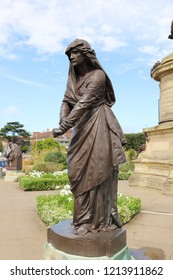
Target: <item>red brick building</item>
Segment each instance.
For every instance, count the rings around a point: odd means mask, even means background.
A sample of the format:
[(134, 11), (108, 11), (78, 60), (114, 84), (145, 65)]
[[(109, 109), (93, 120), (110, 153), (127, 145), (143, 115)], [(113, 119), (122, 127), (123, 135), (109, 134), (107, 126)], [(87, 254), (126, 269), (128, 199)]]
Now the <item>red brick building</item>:
[[(33, 142), (34, 141), (43, 140), (49, 138), (53, 138), (52, 131), (52, 130), (47, 129), (47, 131), (43, 132), (33, 132), (33, 133), (30, 139), (31, 145)], [(68, 145), (72, 137), (72, 129), (69, 129), (68, 131), (61, 136), (54, 138), (60, 143), (66, 145)]]

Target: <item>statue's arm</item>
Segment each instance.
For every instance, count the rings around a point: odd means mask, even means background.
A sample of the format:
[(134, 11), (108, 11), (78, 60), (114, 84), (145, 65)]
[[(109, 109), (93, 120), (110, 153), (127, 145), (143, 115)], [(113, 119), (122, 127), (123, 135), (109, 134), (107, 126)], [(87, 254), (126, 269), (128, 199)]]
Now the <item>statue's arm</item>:
[(60, 115), (60, 119), (59, 123), (60, 127), (58, 128), (54, 128), (52, 132), (53, 136), (56, 137), (57, 137), (64, 134), (66, 130), (65, 130), (61, 128), (61, 124), (62, 124), (64, 119), (66, 119), (66, 118), (69, 114), (72, 108), (70, 104), (67, 102), (63, 100), (62, 105), (61, 103)]
[(68, 102), (63, 101), (61, 105), (60, 114), (60, 120), (59, 124), (61, 125), (62, 122), (64, 118), (66, 118), (69, 114), (72, 108), (71, 108), (70, 104), (66, 103)]
[(82, 96), (82, 97), (76, 104), (73, 108), (68, 116), (62, 120), (60, 128), (63, 130), (67, 131), (67, 130), (75, 125), (75, 124), (85, 112), (93, 103), (99, 96), (101, 91), (105, 86), (105, 79), (106, 81), (105, 73), (101, 70), (96, 70), (90, 79), (86, 89)]

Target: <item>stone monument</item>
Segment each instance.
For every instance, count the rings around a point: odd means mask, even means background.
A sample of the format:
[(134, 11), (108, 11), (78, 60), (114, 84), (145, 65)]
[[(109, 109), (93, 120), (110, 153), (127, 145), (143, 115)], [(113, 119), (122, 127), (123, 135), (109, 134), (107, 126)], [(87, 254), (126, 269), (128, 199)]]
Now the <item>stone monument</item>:
[[(137, 186), (148, 187), (160, 190), (165, 194), (173, 194), (173, 53), (172, 53), (159, 62), (156, 63), (151, 70), (151, 77), (155, 80), (159, 82), (160, 88), (159, 116), (159, 122), (156, 126), (144, 129), (146, 136), (146, 148), (138, 157), (134, 162), (135, 164), (135, 170), (133, 174), (129, 179), (130, 186)], [(169, 39), (173, 39), (173, 23), (171, 29), (171, 35), (169, 35)]]
[(8, 163), (6, 168), (7, 170), (7, 172), (5, 176), (5, 181), (17, 181), (18, 176), (23, 175), (22, 170), (22, 152), (19, 146), (15, 143), (9, 142), (3, 154), (7, 159)]
[(97, 59), (95, 52), (86, 40), (76, 39), (66, 48), (66, 54), (70, 62), (67, 86), (61, 107), (59, 128), (54, 128), (53, 133), (54, 137), (64, 134), (69, 129), (73, 127), (73, 136), (67, 153), (68, 169), (68, 174), (71, 188), (74, 198), (74, 207), (73, 220), (68, 220), (48, 228), (48, 235), (46, 247), (46, 259), (52, 259), (131, 259), (126, 243), (126, 231), (121, 226), (121, 222), (118, 214), (117, 203), (118, 171), (118, 165), (126, 161), (124, 151), (122, 146), (126, 143), (124, 135), (118, 122), (111, 109), (112, 105), (116, 102), (113, 87), (109, 78)]

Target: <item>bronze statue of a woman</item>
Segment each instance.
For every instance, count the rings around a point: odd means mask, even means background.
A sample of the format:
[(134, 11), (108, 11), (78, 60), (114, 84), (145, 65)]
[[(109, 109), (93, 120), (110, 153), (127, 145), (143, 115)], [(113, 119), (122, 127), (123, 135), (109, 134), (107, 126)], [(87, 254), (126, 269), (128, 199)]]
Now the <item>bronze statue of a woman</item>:
[(80, 39), (76, 39), (67, 47), (66, 52), (70, 62), (66, 91), (62, 102), (60, 116), (60, 127), (52, 131), (55, 137), (61, 135), (69, 129), (73, 127), (73, 136), (68, 151), (68, 174), (72, 192), (74, 196), (74, 207), (73, 226), (75, 234), (80, 235), (84, 235), (90, 232), (106, 231), (115, 229), (117, 227), (121, 227), (121, 223), (118, 215), (117, 206), (118, 165), (126, 161), (125, 155), (122, 147), (126, 142), (123, 132), (116, 118), (111, 109), (112, 106), (115, 102), (115, 96), (111, 81), (97, 59), (95, 53), (87, 41)]

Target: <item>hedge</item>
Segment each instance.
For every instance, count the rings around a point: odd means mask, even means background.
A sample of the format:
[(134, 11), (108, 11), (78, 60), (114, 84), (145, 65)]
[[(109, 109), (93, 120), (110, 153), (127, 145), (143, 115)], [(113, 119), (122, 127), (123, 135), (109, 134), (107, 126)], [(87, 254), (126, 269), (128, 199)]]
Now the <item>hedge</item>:
[(56, 186), (63, 186), (69, 183), (68, 176), (65, 174), (62, 175), (57, 177), (52, 178), (54, 177), (50, 178), (45, 176), (39, 178), (27, 176), (23, 176), (19, 177), (19, 183), (21, 187), (22, 187), (24, 191), (32, 191), (51, 190), (55, 190)]
[(144, 144), (146, 141), (146, 135), (143, 133), (134, 133), (130, 134), (125, 134), (126, 140), (127, 142), (125, 146), (125, 150), (134, 149), (136, 151), (138, 151), (140, 146)]

